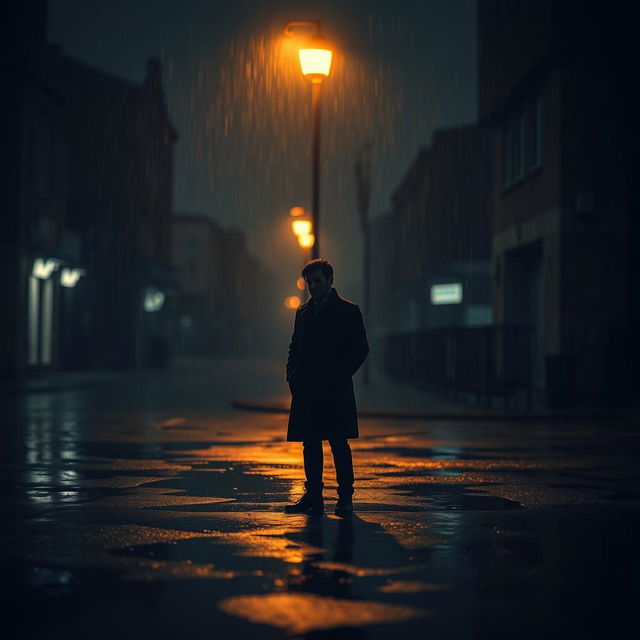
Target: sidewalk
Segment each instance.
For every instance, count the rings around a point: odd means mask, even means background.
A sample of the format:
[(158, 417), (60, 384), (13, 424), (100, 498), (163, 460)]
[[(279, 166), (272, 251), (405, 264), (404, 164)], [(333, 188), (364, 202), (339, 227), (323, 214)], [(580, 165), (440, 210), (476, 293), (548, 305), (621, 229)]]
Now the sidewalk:
[[(473, 421), (478, 420), (505, 421), (542, 421), (585, 420), (607, 417), (625, 417), (630, 413), (620, 408), (593, 408), (583, 407), (566, 410), (551, 410), (540, 403), (530, 411), (512, 407), (497, 408), (480, 406), (464, 400), (454, 401), (432, 392), (408, 387), (379, 375), (373, 376), (370, 384), (366, 385), (359, 374), (354, 380), (354, 384), (359, 418), (411, 420), (432, 419)], [(283, 392), (269, 396), (258, 396), (232, 399), (231, 404), (235, 409), (267, 413), (288, 414), (290, 407), (290, 395), (287, 388), (283, 387)]]
[[(40, 373), (19, 381), (0, 381), (0, 398), (25, 394), (59, 392), (92, 388), (134, 379), (180, 376), (191, 376), (198, 386), (207, 384), (207, 376), (223, 373), (227, 378), (227, 400), (234, 409), (265, 413), (288, 414), (290, 407), (290, 394), (283, 378), (283, 363), (278, 359), (250, 358), (232, 358), (192, 360), (175, 360), (169, 368), (158, 370), (106, 370)], [(562, 421), (637, 417), (638, 411), (613, 408), (582, 407), (564, 411), (551, 411), (539, 402), (534, 404), (533, 411), (527, 412), (517, 407), (487, 407), (474, 404), (471, 399), (460, 396), (454, 400), (432, 392), (406, 386), (389, 379), (374, 369), (369, 386), (364, 384), (361, 372), (355, 376), (354, 381), (359, 416), (363, 418), (409, 420), (433, 419), (469, 421)]]
[(34, 393), (39, 393), (63, 391), (86, 388), (121, 379), (127, 376), (140, 375), (138, 371), (112, 370), (106, 370), (90, 371), (56, 372), (39, 373), (27, 377), (21, 380), (0, 380), (0, 397)]

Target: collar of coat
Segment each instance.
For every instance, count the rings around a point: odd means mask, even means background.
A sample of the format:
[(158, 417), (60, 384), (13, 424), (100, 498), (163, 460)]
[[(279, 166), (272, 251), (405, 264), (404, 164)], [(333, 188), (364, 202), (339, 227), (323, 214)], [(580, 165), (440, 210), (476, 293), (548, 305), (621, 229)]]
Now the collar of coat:
[[(325, 309), (333, 305), (339, 298), (339, 296), (335, 288), (332, 287), (329, 295), (322, 308)], [(313, 307), (313, 299), (311, 298), (300, 307), (301, 314), (306, 312)]]

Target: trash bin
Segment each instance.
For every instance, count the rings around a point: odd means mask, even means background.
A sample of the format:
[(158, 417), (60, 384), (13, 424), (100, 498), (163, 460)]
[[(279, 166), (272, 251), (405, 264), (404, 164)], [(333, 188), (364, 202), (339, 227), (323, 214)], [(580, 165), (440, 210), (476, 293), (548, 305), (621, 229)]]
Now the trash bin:
[(552, 409), (565, 409), (569, 408), (573, 405), (576, 379), (578, 357), (573, 354), (555, 354), (545, 356), (546, 376), (546, 384), (548, 405)]

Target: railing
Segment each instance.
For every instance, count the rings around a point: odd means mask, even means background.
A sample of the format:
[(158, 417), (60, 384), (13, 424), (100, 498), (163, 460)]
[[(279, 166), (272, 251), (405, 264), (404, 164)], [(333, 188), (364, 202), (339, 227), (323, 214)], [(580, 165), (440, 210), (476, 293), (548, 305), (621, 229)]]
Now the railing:
[(390, 377), (421, 385), (427, 384), (445, 390), (475, 393), (476, 402), (489, 402), (492, 396), (515, 397), (518, 392), (524, 392), (527, 411), (531, 406), (531, 381), (533, 328), (528, 326), (457, 327), (453, 326), (387, 336), (385, 344), (385, 368)]

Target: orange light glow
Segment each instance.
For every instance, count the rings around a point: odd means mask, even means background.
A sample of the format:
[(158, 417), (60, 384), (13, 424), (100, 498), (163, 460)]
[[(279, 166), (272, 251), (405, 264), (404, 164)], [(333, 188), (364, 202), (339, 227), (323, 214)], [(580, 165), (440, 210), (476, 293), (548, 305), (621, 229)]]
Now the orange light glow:
[(297, 279), (296, 285), (299, 290), (304, 291), (305, 289), (306, 284), (304, 278), (301, 277)]
[(327, 77), (330, 73), (332, 58), (332, 51), (327, 49), (313, 48), (299, 49), (299, 56), (300, 64), (303, 75), (322, 76)]
[(299, 206), (295, 206), (290, 209), (290, 214), (291, 216), (296, 217), (301, 216), (305, 214), (305, 210), (304, 207)]
[(311, 221), (307, 220), (293, 220), (291, 226), (294, 234), (299, 237), (309, 235), (312, 229), (312, 225)]
[(350, 627), (360, 628), (366, 625), (385, 623), (400, 623), (427, 615), (426, 610), (401, 605), (381, 603), (373, 601), (341, 599), (329, 596), (303, 593), (269, 593), (265, 594), (233, 596), (222, 600), (217, 606), (226, 613), (259, 624), (268, 625), (285, 630), (290, 635), (304, 635), (316, 631)]
[(284, 306), (288, 309), (296, 309), (300, 306), (301, 302), (299, 297), (297, 296), (290, 296), (286, 298), (285, 297)]
[(315, 234), (307, 234), (303, 235), (298, 235), (298, 242), (301, 248), (310, 248), (314, 246), (315, 240)]

